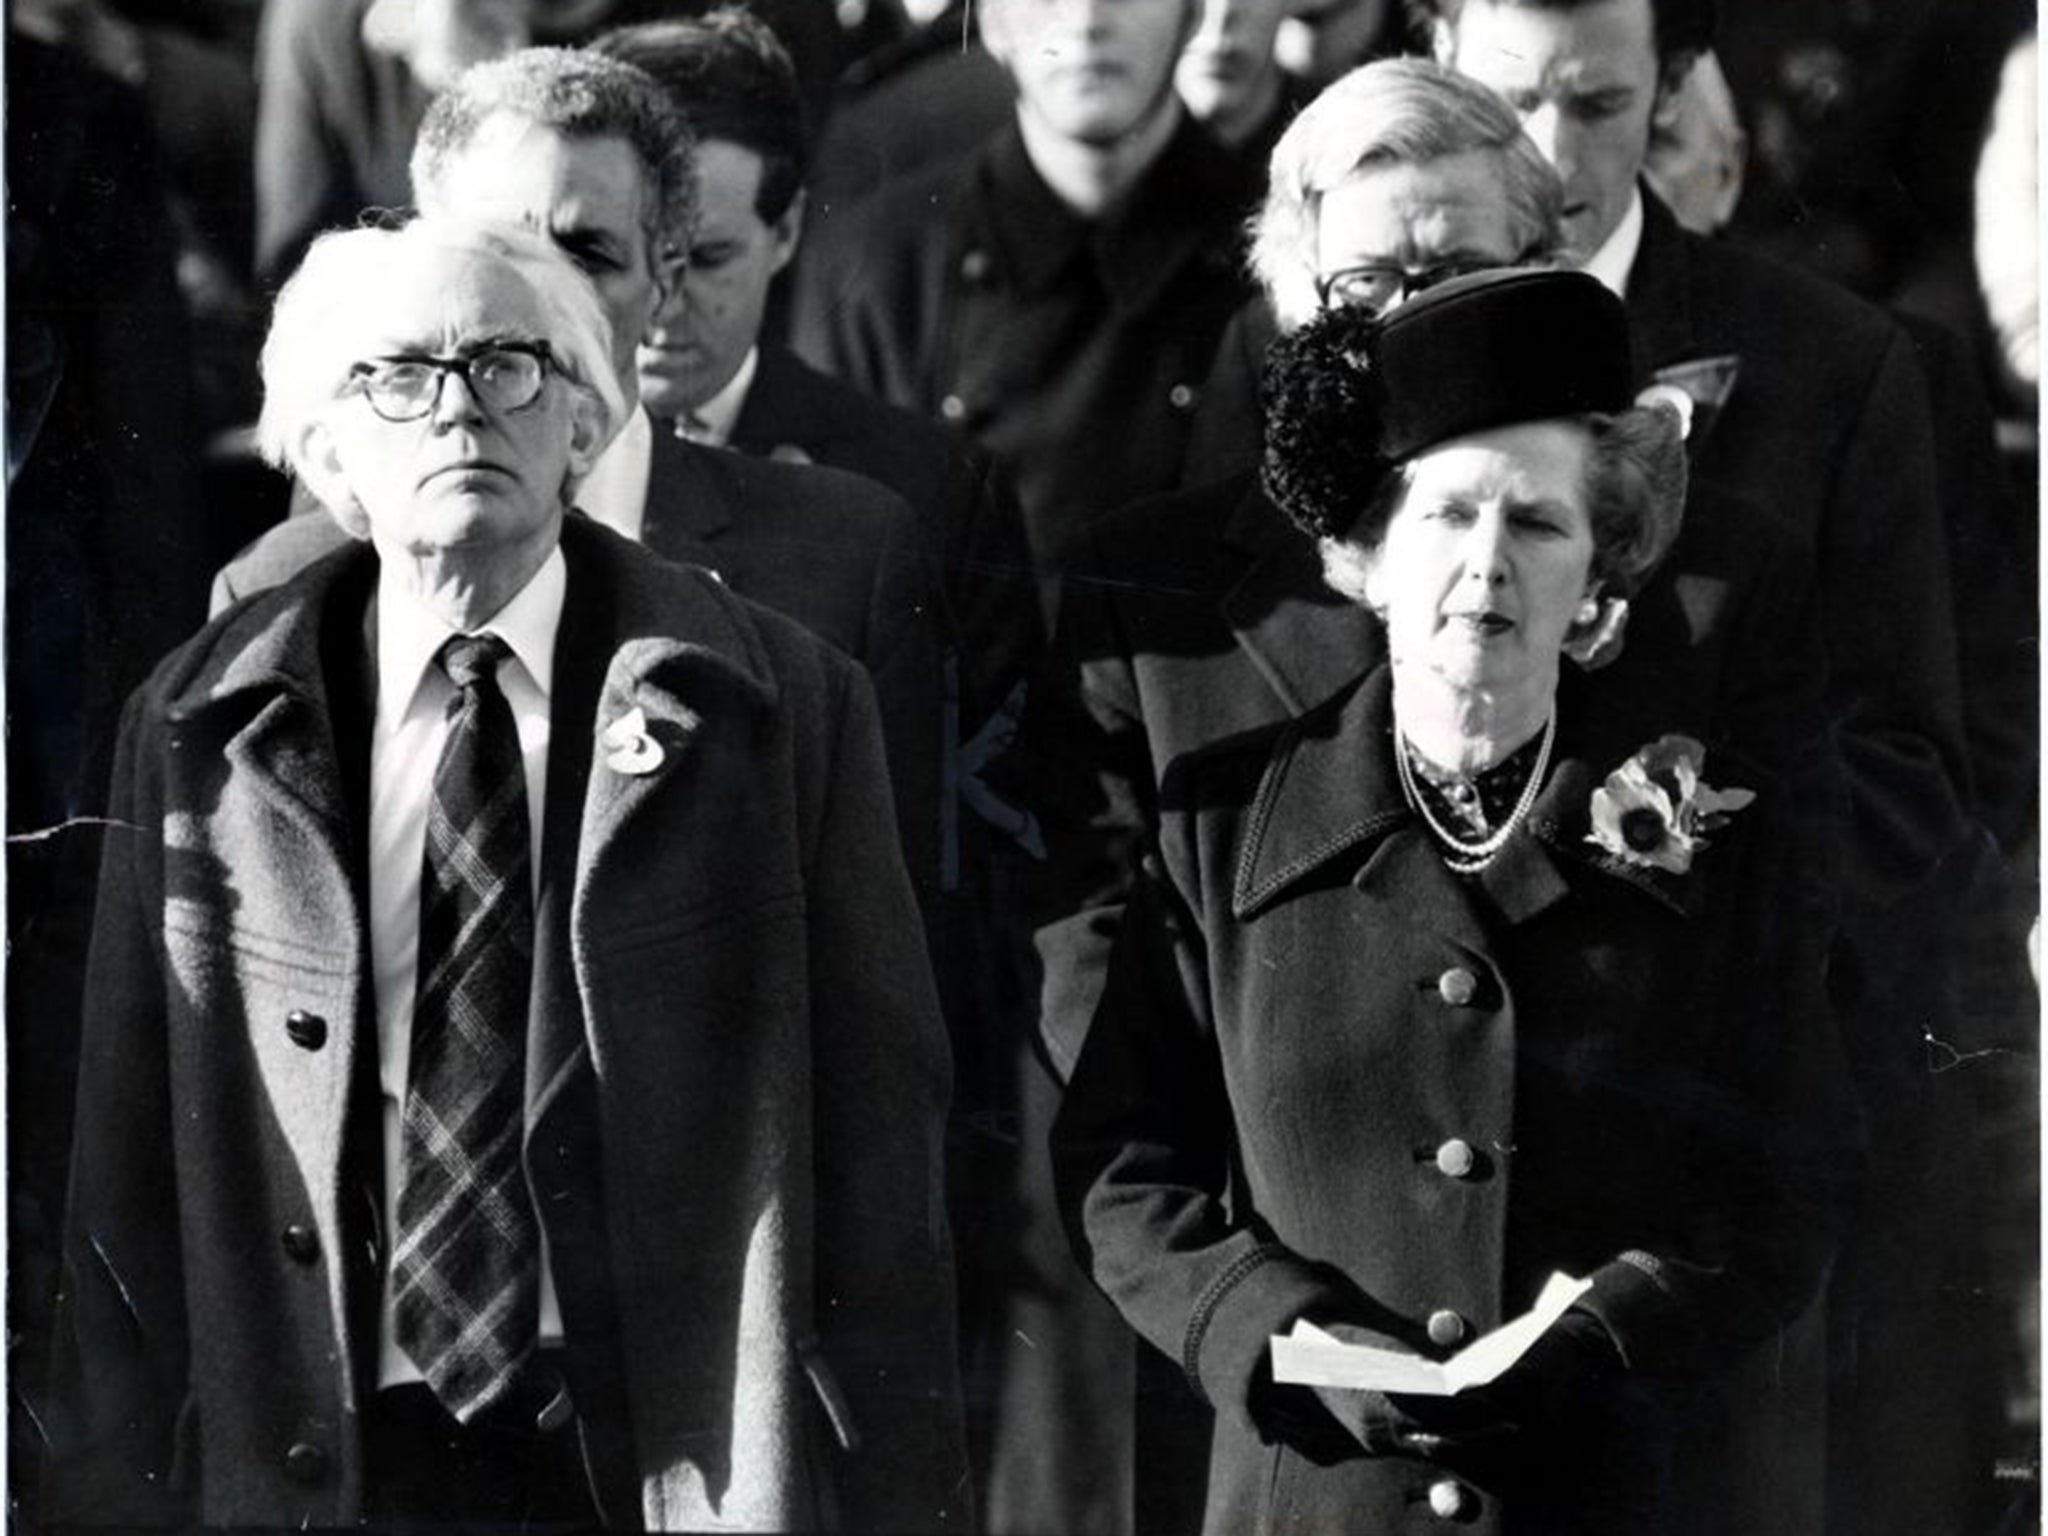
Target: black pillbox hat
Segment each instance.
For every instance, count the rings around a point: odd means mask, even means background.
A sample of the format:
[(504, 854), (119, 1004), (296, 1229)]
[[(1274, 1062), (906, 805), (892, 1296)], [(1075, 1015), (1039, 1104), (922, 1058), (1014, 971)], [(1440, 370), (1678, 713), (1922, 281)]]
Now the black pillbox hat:
[(1633, 401), (1632, 370), (1626, 314), (1619, 300), (1595, 279), (1577, 271), (1502, 269), (1471, 274), (1434, 287), (1390, 314), (1366, 340), (1367, 365), (1380, 379), (1379, 453), (1396, 463), (1438, 443), (1487, 428), (1584, 413), (1625, 410)]
[(1622, 303), (1590, 275), (1561, 269), (1502, 268), (1462, 276), (1427, 290), (1382, 319), (1344, 307), (1322, 313), (1271, 347), (1261, 391), (1265, 441), (1263, 480), (1269, 494), (1298, 525), (1319, 536), (1342, 535), (1385, 474), (1410, 456), (1465, 434), (1519, 423), (1627, 409), (1634, 401), (1628, 321)]

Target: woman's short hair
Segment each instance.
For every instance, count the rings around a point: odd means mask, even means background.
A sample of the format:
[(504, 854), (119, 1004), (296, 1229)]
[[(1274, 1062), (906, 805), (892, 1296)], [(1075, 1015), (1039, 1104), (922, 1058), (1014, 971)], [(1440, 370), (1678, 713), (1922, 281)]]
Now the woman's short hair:
[[(344, 396), (352, 365), (361, 359), (361, 337), (375, 332), (379, 303), (431, 257), (450, 255), (501, 265), (518, 276), (538, 302), (549, 345), (564, 379), (596, 424), (598, 444), (607, 443), (626, 419), (629, 407), (612, 366), (610, 325), (589, 281), (542, 236), (516, 226), (423, 218), (399, 228), (360, 228), (321, 235), (280, 292), (259, 361), (265, 395), (257, 426), (257, 448), (267, 463), (298, 474), (305, 429)], [(354, 532), (351, 509), (331, 508)]]
[[(1595, 413), (1556, 419), (1588, 433), (1583, 490), (1593, 542), (1591, 577), (1606, 596), (1632, 598), (1666, 557), (1681, 527), (1688, 477), (1683, 423), (1675, 408), (1657, 402), (1614, 413)], [(1365, 603), (1364, 555), (1380, 544), (1409, 487), (1412, 460), (1383, 473), (1361, 504), (1357, 518), (1344, 532), (1319, 538), (1326, 581), (1343, 595)]]
[(1498, 155), (1511, 241), (1526, 260), (1550, 257), (1561, 247), (1562, 190), (1556, 174), (1523, 132), (1516, 114), (1492, 91), (1433, 61), (1403, 57), (1360, 66), (1330, 85), (1294, 119), (1273, 150), (1267, 198), (1250, 222), (1252, 270), (1265, 289), (1283, 328), (1300, 324), (1316, 312), (1317, 232), (1322, 199), (1361, 171), (1378, 167), (1417, 164), (1478, 151)]

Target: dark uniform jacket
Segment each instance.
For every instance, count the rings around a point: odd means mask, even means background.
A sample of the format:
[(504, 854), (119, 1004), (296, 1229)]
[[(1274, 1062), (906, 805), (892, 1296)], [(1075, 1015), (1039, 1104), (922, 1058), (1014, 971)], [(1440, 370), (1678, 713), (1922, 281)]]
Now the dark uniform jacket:
[[(612, 1518), (657, 1529), (927, 1529), (949, 1524), (964, 1477), (938, 1149), (949, 1063), (895, 840), (871, 695), (858, 669), (792, 624), (585, 521), (571, 518), (561, 533), (569, 590), (559, 635), (528, 1049), (525, 1160), (553, 1257), (579, 1405), (616, 1402), (586, 1427), (623, 1447), (626, 1484)], [(71, 1198), (52, 1518), (287, 1528), (352, 1524), (363, 1506), (361, 1417), (375, 1385), (382, 1209), (364, 842), (372, 694), (364, 629), (377, 561), (359, 545), (228, 611), (166, 660), (127, 711), (94, 943)], [(635, 711), (663, 754), (651, 773), (609, 767), (602, 732)]]
[(1098, 223), (1081, 218), (1057, 198), (1032, 167), (1015, 123), (977, 152), (909, 177), (842, 211), (820, 211), (800, 257), (792, 311), (792, 340), (800, 354), (873, 395), (961, 426), (1014, 478), (1036, 552), (1047, 556), (1082, 519), (1175, 484), (1198, 392), (1220, 329), (1250, 291), (1241, 271), (1238, 225), (1259, 185), (1190, 121), (1185, 123), (1117, 210)]
[[(1681, 877), (1623, 863), (1587, 841), (1590, 793), (1646, 741), (1601, 707), (1598, 679), (1563, 679), (1555, 760), (1527, 822), (1479, 877), (1454, 877), (1396, 782), (1388, 673), (1286, 726), (1179, 762), (1164, 787), (1161, 834), (1053, 1136), (1064, 1210), (1098, 1283), (1218, 1410), (1207, 1531), (1368, 1531), (1483, 1530), (1669, 1532), (1687, 1465), (1710, 1452), (1712, 1427), (1688, 1420), (1686, 1381), (1717, 1372), (1791, 1316), (1819, 1279), (1855, 1167), (1855, 1134), (1809, 932), (1801, 921), (1787, 796), (1735, 756), (1708, 752), (1705, 779), (1757, 791)], [(1527, 1309), (1553, 1270), (1593, 1280), (1584, 1301), (1626, 1363), (1612, 1394), (1595, 1394), (1584, 1421), (1531, 1424), (1482, 1451), (1367, 1455), (1314, 1434), (1314, 1406), (1267, 1375), (1268, 1338), (1303, 1317), (1363, 1325), (1409, 1351), (1434, 1355)]]

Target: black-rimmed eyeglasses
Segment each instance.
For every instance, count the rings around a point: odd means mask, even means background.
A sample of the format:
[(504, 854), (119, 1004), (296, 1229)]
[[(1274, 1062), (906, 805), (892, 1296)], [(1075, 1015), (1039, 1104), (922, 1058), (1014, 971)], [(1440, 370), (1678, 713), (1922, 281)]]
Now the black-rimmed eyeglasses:
[(548, 372), (561, 370), (546, 342), (498, 342), (468, 354), (451, 357), (403, 355), (355, 363), (350, 370), (351, 386), (361, 392), (378, 416), (395, 424), (422, 419), (435, 409), (448, 374), (459, 374), (472, 395), (491, 412), (513, 412), (532, 404), (540, 394)]
[(1390, 261), (1358, 263), (1318, 277), (1315, 285), (1320, 307), (1326, 310), (1334, 307), (1355, 308), (1376, 316), (1396, 305), (1451, 279), (1513, 263), (1467, 258), (1413, 267)]

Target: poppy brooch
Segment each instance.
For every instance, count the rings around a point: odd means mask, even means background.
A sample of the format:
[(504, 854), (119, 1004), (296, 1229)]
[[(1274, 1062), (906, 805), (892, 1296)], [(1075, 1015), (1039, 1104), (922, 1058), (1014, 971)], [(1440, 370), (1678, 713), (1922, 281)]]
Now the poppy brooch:
[(1590, 806), (1591, 831), (1586, 839), (1625, 864), (1687, 874), (1695, 854), (1707, 846), (1707, 836), (1755, 799), (1753, 792), (1738, 788), (1717, 791), (1700, 777), (1706, 752), (1698, 741), (1681, 735), (1665, 735), (1640, 749), (1593, 791)]

